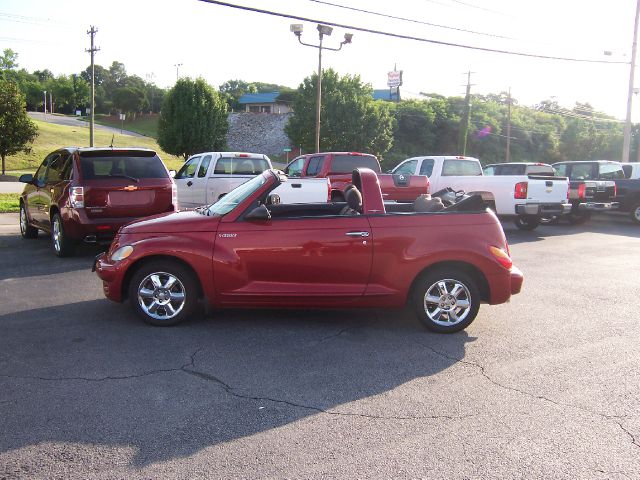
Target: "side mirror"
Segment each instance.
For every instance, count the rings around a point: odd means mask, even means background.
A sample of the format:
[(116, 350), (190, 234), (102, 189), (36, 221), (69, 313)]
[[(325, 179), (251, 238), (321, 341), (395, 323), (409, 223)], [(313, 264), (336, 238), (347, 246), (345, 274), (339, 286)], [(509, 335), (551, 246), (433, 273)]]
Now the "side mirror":
[(19, 182), (25, 183), (29, 184), (33, 182), (33, 175), (31, 174), (24, 174), (19, 177)]
[(169, 170), (169, 174), (171, 178), (175, 178), (177, 172), (174, 170)]
[(260, 205), (247, 214), (244, 218), (247, 220), (251, 220), (266, 221), (271, 219), (271, 215), (269, 211), (265, 205)]

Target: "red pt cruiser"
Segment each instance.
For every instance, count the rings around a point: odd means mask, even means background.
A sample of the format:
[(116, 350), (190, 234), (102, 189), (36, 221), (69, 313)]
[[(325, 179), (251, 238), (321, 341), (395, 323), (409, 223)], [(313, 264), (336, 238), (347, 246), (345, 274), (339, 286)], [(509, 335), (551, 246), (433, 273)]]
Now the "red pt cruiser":
[(124, 226), (114, 240), (108, 252), (97, 257), (94, 268), (103, 281), (104, 293), (109, 299), (120, 302), (128, 298), (134, 310), (147, 322), (154, 325), (173, 325), (189, 317), (201, 297), (215, 307), (290, 307), (295, 308), (402, 307), (409, 301), (426, 328), (438, 332), (455, 332), (468, 326), (477, 315), (480, 303), (501, 304), (521, 290), (523, 275), (512, 263), (504, 233), (495, 215), (484, 207), (478, 196), (464, 196), (439, 212), (423, 212), (420, 204), (384, 204), (376, 174), (370, 169), (356, 169), (353, 174), (353, 188), (342, 203), (280, 204), (278, 196), (269, 193), (288, 178), (280, 172), (268, 170), (234, 190), (211, 206), (152, 217)]

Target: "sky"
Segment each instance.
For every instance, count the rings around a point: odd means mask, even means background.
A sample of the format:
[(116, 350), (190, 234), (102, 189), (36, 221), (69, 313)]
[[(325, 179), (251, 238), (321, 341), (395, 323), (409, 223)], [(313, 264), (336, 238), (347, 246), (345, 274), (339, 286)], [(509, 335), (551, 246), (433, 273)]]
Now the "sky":
[[(531, 106), (549, 98), (570, 109), (577, 102), (587, 103), (608, 114), (624, 120), (626, 112), (636, 2), (629, 0), (596, 1), (592, 0), (398, 0), (394, 2), (375, 0), (226, 0), (230, 3), (308, 18), (315, 21), (300, 21), (191, 0), (4, 0), (0, 4), (0, 51), (8, 47), (19, 53), (18, 65), (30, 71), (48, 68), (56, 74), (73, 74), (89, 66), (89, 27), (97, 27), (95, 62), (107, 68), (113, 61), (123, 62), (128, 72), (166, 88), (174, 85), (177, 63), (179, 76), (202, 77), (216, 87), (230, 79), (276, 83), (294, 88), (317, 69), (317, 49), (301, 46), (289, 28), (291, 23), (303, 23), (302, 41), (317, 44), (317, 20), (467, 46), (550, 56), (624, 63), (611, 64), (530, 58), (384, 36), (337, 26), (323, 43), (337, 48), (346, 32), (354, 33), (353, 42), (338, 52), (323, 51), (323, 66), (345, 74), (358, 75), (374, 88), (386, 88), (387, 72), (394, 69), (403, 70), (402, 98), (421, 98), (421, 92), (451, 96), (464, 95), (467, 73), (471, 71), (472, 94), (500, 93), (511, 88), (512, 96), (522, 105)], [(640, 122), (640, 95), (635, 98), (632, 121)], [(361, 12), (353, 9), (379, 13), (388, 17)]]

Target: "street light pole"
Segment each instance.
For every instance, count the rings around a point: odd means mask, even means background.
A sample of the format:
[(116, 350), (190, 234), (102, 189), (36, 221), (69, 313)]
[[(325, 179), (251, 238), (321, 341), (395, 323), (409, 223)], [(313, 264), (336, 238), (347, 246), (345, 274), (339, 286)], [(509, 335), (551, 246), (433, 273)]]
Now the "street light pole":
[(322, 76), (322, 48), (333, 51), (340, 51), (344, 45), (352, 42), (353, 33), (344, 33), (344, 39), (340, 44), (338, 48), (334, 48), (323, 46), (323, 39), (324, 35), (330, 36), (332, 32), (333, 28), (326, 25), (318, 24), (317, 29), (319, 33), (319, 45), (305, 43), (301, 39), (301, 35), (303, 31), (303, 25), (299, 24), (291, 24), (290, 29), (297, 37), (300, 44), (319, 49), (318, 63), (317, 84), (316, 107), (316, 120), (315, 143), (315, 149), (316, 153), (320, 153), (320, 135), (321, 113), (321, 98)]
[(183, 65), (182, 63), (179, 63), (174, 65), (176, 68), (176, 83), (179, 79), (179, 67)]
[(622, 162), (629, 162), (631, 127), (631, 119), (632, 101), (634, 86), (634, 78), (637, 46), (638, 24), (640, 13), (640, 0), (637, 1), (635, 18), (633, 39), (632, 48), (632, 53), (630, 69), (629, 87), (628, 94), (626, 120), (624, 130), (623, 150), (622, 157)]

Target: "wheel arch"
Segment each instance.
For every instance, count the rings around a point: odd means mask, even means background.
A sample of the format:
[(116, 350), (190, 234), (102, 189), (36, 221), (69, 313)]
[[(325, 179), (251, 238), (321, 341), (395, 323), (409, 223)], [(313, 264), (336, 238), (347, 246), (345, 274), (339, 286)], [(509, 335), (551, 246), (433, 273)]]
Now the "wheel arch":
[(421, 270), (414, 279), (411, 285), (407, 301), (410, 301), (413, 297), (420, 278), (429, 273), (437, 270), (456, 269), (460, 270), (470, 275), (476, 283), (481, 297), (481, 301), (489, 301), (490, 295), (490, 290), (488, 281), (482, 271), (477, 267), (470, 263), (462, 261), (442, 261), (430, 265)]
[(171, 255), (148, 255), (140, 258), (130, 265), (126, 272), (121, 285), (121, 299), (125, 302), (128, 298), (128, 294), (131, 281), (132, 278), (136, 272), (145, 266), (156, 261), (163, 261), (176, 264), (187, 269), (196, 281), (198, 288), (198, 296), (200, 299), (203, 295), (202, 281), (197, 273), (189, 263), (179, 257)]

